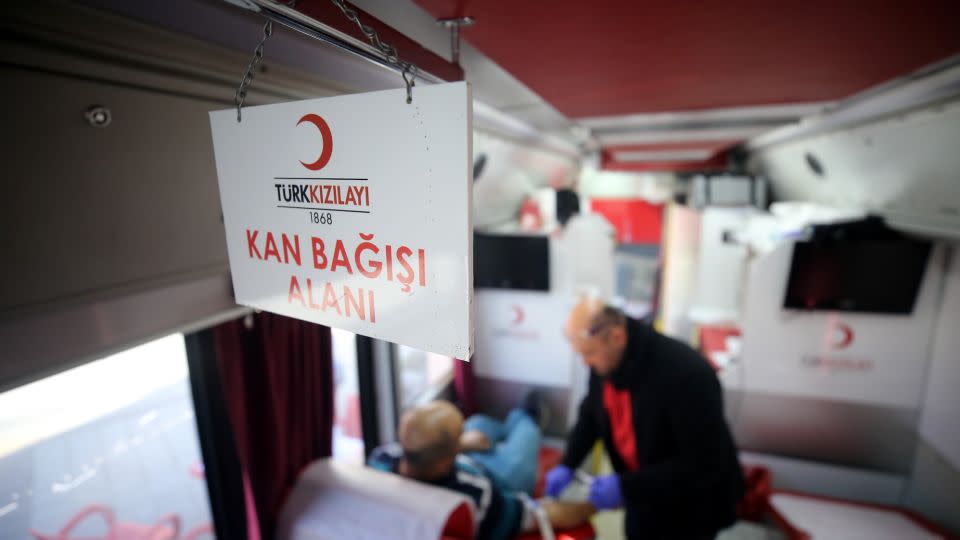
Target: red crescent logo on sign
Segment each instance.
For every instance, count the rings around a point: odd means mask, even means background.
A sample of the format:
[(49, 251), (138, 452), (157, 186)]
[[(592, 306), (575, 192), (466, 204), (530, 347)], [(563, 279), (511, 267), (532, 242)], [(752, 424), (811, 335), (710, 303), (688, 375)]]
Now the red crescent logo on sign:
[(316, 126), (321, 134), (323, 147), (320, 155), (317, 160), (311, 163), (300, 162), (304, 167), (312, 171), (317, 171), (323, 168), (331, 158), (333, 146), (332, 135), (329, 127), (325, 120), (318, 115), (310, 113), (303, 116), (297, 124), (310, 123)]
[(850, 346), (854, 339), (854, 333), (851, 327), (844, 323), (838, 323), (835, 336), (838, 338), (833, 345), (833, 349), (844, 349)]
[(515, 316), (511, 324), (517, 325), (521, 325), (524, 319), (525, 315), (523, 309), (519, 306), (514, 305), (512, 308)]

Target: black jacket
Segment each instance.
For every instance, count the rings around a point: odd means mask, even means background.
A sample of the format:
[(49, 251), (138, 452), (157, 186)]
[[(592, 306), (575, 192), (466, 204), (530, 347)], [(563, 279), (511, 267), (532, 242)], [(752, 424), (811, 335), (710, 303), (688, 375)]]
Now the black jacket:
[[(628, 320), (628, 342), (621, 365), (606, 379), (591, 373), (588, 394), (581, 404), (577, 422), (570, 436), (563, 464), (572, 468), (579, 466), (598, 438), (602, 438), (615, 470), (619, 473), (626, 514), (626, 533), (629, 538), (696, 538), (709, 536), (735, 522), (735, 508), (743, 493), (743, 480), (735, 446), (724, 418), (721, 388), (713, 369), (699, 354), (685, 344), (660, 334), (638, 321)], [(632, 472), (627, 470), (611, 439), (611, 425), (603, 403), (603, 386), (608, 379), (618, 389), (630, 389), (639, 470)]]

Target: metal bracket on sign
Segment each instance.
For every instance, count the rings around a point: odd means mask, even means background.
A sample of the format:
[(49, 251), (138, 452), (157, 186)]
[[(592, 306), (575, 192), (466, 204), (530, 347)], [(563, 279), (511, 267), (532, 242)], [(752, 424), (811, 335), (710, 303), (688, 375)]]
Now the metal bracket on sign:
[(451, 61), (455, 64), (459, 65), (460, 49), (460, 28), (472, 26), (475, 22), (474, 18), (469, 16), (437, 19), (436, 23), (440, 26), (450, 30), (451, 44)]

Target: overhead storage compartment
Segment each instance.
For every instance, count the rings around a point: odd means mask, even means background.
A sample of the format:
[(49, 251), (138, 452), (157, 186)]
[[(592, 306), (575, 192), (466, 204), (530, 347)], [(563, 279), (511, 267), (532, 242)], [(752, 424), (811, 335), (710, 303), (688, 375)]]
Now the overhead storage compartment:
[(859, 208), (885, 217), (891, 226), (907, 231), (942, 237), (960, 237), (960, 102), (955, 99), (871, 121), (857, 126), (795, 139), (761, 148), (750, 154), (747, 166), (752, 173), (765, 175), (770, 181), (774, 200), (807, 200), (836, 207)]
[[(207, 112), (230, 107), (240, 72), (250, 55), (73, 3), (38, 2), (4, 7), (0, 96), (5, 104), (8, 135), (3, 146), (5, 211), (0, 212), (0, 241), (6, 248), (0, 283), (0, 392), (158, 337), (239, 314), (240, 310), (233, 300)], [(346, 89), (277, 63), (258, 77), (249, 105), (338, 93)], [(248, 20), (230, 19), (258, 31), (263, 22), (251, 14)], [(275, 44), (290, 46), (300, 37), (276, 35)], [(198, 5), (178, 4), (183, 16)]]

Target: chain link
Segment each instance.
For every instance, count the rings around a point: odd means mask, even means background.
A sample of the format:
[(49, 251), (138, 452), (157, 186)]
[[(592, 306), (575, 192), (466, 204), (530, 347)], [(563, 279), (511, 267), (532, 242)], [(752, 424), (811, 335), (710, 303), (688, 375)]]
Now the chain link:
[[(416, 65), (399, 59), (396, 47), (382, 41), (376, 29), (361, 22), (357, 12), (346, 5), (343, 0), (331, 0), (347, 19), (356, 25), (374, 48), (381, 53), (389, 64), (399, 67), (406, 87), (407, 96), (406, 101), (409, 105), (412, 101), (412, 90), (418, 70)], [(253, 81), (257, 69), (263, 58), (264, 43), (272, 34), (272, 21), (267, 20), (263, 28), (263, 37), (255, 49), (253, 57), (248, 65), (235, 94), (235, 103), (237, 110), (237, 119), (238, 123), (242, 121), (241, 110), (249, 88)], [(292, 0), (286, 3), (291, 7), (295, 7), (296, 0)]]
[(243, 103), (246, 97), (248, 88), (252, 84), (256, 70), (263, 58), (263, 49), (265, 41), (272, 35), (272, 21), (267, 20), (263, 28), (263, 36), (261, 40), (254, 51), (254, 55), (250, 62), (235, 94), (235, 102), (237, 109), (237, 121), (241, 123), (241, 111)]
[(382, 41), (376, 29), (361, 22), (357, 12), (346, 5), (345, 0), (331, 0), (334, 5), (339, 8), (345, 17), (356, 25), (374, 48), (382, 54), (387, 62), (400, 68), (406, 88), (407, 96), (406, 101), (409, 105), (412, 101), (412, 90), (418, 70), (416, 65), (399, 59), (397, 48)]

